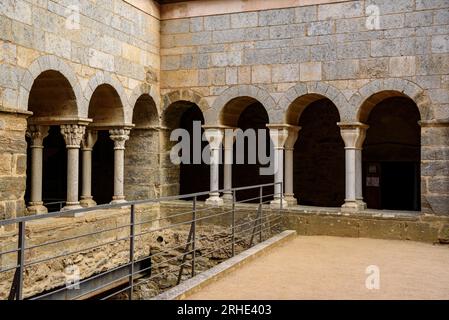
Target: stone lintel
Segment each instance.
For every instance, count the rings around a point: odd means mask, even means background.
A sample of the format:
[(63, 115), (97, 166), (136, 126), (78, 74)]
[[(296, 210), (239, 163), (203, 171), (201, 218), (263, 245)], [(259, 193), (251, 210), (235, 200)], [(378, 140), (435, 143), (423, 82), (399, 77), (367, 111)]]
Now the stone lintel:
[(449, 127), (449, 118), (447, 118), (445, 119), (426, 120), (424, 120), (418, 121), (418, 124), (422, 127)]

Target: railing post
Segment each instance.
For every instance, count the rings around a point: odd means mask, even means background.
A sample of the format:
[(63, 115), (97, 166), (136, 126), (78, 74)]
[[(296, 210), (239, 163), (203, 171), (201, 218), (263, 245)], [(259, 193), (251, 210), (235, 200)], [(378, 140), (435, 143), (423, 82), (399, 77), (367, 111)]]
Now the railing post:
[(133, 204), (131, 205), (130, 218), (130, 254), (129, 259), (131, 264), (130, 268), (129, 283), (129, 300), (132, 300), (133, 288), (134, 263), (134, 259), (135, 237), (134, 239), (135, 231), (135, 205)]
[(260, 206), (259, 223), (259, 243), (263, 242), (262, 241), (262, 225), (263, 205), (263, 185), (262, 187), (261, 185), (259, 194), (260, 198), (259, 204)]
[(279, 214), (281, 214), (281, 212), (283, 205), (283, 182), (279, 182), (280, 184), (280, 193), (281, 191), (280, 197), (280, 201)]
[(20, 252), (18, 252), (18, 260), (19, 270), (18, 279), (17, 296), (17, 300), (22, 300), (23, 284), (24, 265), (25, 263), (25, 221), (21, 222), (19, 222), (19, 235), (18, 244), (20, 247)]
[(235, 206), (236, 196), (236, 192), (237, 191), (233, 190), (232, 209), (232, 224), (231, 228), (232, 236), (231, 234), (232, 248), (232, 257), (236, 256), (235, 255)]
[(196, 208), (197, 196), (195, 196), (193, 200), (193, 223), (192, 242), (192, 268), (191, 273), (192, 271), (192, 277), (196, 276), (195, 275), (195, 268), (196, 254), (195, 249), (196, 251)]

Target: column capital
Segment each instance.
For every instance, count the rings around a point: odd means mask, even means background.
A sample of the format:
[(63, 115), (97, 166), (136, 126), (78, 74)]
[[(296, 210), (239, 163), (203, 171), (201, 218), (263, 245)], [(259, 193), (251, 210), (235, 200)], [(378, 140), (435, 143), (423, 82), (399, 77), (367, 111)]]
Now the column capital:
[(31, 148), (43, 148), (43, 140), (48, 136), (49, 132), (49, 126), (37, 125), (29, 125), (27, 128), (26, 134), (31, 140)]
[(114, 142), (114, 149), (117, 150), (124, 150), (126, 141), (129, 139), (130, 129), (131, 128), (117, 128), (109, 130), (111, 140), (115, 141)]
[(63, 136), (66, 144), (66, 148), (70, 149), (73, 148), (80, 148), (81, 142), (83, 138), (86, 129), (86, 125), (82, 124), (61, 124), (60, 127), (61, 133)]
[(219, 149), (224, 137), (224, 128), (226, 127), (210, 126), (202, 126), (204, 129), (204, 134), (206, 138), (209, 143), (210, 147), (211, 150), (215, 149)]
[(369, 127), (369, 126), (360, 122), (338, 122), (337, 124), (340, 128), (342, 138), (345, 144), (345, 149), (362, 149), (363, 143), (365, 139), (366, 135), (366, 131)]
[(95, 144), (97, 140), (98, 136), (98, 132), (94, 130), (87, 129), (85, 133), (81, 142), (81, 149), (84, 151), (92, 151)]
[(288, 135), (287, 139), (285, 143), (285, 149), (288, 150), (293, 150), (294, 148), (294, 146), (299, 134), (299, 131), (303, 128), (299, 126), (290, 126), (288, 129)]
[(283, 149), (288, 137), (289, 133), (289, 129), (291, 126), (287, 124), (267, 124), (266, 126), (269, 130), (269, 134), (274, 146), (274, 149)]

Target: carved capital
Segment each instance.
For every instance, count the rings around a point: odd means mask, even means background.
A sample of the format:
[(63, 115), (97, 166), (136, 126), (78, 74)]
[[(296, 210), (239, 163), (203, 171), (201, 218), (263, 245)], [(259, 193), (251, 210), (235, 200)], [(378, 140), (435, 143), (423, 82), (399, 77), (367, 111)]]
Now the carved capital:
[(92, 151), (93, 148), (97, 140), (98, 136), (98, 132), (96, 131), (90, 130), (86, 130), (86, 132), (81, 142), (81, 146), (82, 150), (87, 151)]
[(111, 140), (115, 141), (114, 142), (114, 149), (117, 150), (124, 150), (126, 141), (129, 139), (130, 129), (122, 128), (118, 128), (120, 129), (113, 129), (109, 130)]
[(61, 133), (63, 136), (66, 144), (66, 148), (80, 148), (80, 145), (84, 135), (86, 127), (85, 125), (73, 124), (65, 124), (60, 126)]
[(366, 131), (369, 127), (368, 125), (358, 122), (351, 123), (337, 123), (340, 128), (342, 138), (345, 144), (345, 149), (362, 149), (363, 143), (365, 139), (366, 135)]
[(29, 125), (27, 129), (26, 134), (31, 140), (31, 147), (34, 148), (42, 148), (43, 146), (43, 142), (44, 138), (48, 136), (49, 131), (49, 127), (48, 126), (36, 125)]

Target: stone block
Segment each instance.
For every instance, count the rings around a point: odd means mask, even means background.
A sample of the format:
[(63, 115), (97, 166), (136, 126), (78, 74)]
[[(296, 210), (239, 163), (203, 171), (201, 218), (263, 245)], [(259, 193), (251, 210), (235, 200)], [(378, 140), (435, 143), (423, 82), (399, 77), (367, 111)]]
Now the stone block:
[(416, 61), (415, 56), (403, 56), (399, 57), (391, 57), (389, 61), (389, 68), (390, 76), (394, 77), (413, 76), (416, 74)]
[(246, 12), (242, 13), (230, 14), (230, 20), (231, 28), (242, 28), (257, 27), (258, 25), (258, 13), (256, 12)]
[(212, 16), (208, 16), (204, 17), (204, 29), (207, 30), (222, 30), (229, 29), (230, 27), (230, 16), (228, 15), (216, 15)]
[(161, 70), (165, 70), (163, 71), (170, 70), (178, 70), (180, 67), (180, 56), (178, 55), (171, 55), (169, 56), (162, 56), (161, 59)]
[(318, 5), (318, 20), (337, 19), (347, 18), (358, 17), (362, 16), (364, 14), (363, 9), (363, 3), (356, 1), (352, 1), (350, 2)]
[(308, 226), (307, 227), (307, 235), (325, 235), (332, 236), (355, 237), (359, 237), (359, 224), (357, 220), (348, 218), (343, 218), (332, 216), (310, 215), (312, 216), (307, 217)]
[(236, 67), (229, 67), (227, 68), (226, 69), (226, 85), (231, 85), (238, 84), (238, 68)]
[(281, 51), (280, 59), (280, 63), (296, 63), (305, 62), (310, 60), (310, 52), (308, 47), (290, 47), (286, 48), (282, 48)]
[(304, 62), (300, 64), (300, 81), (318, 81), (322, 79), (322, 63), (320, 62)]
[(290, 24), (294, 22), (295, 20), (295, 11), (296, 10), (288, 8), (290, 9), (283, 9), (271, 10), (259, 11), (259, 26), (275, 25)]
[(0, 199), (5, 200), (15, 200), (20, 199), (25, 191), (25, 178), (23, 177), (17, 177), (5, 176), (0, 179)]
[(432, 193), (445, 194), (449, 194), (449, 177), (431, 177), (428, 181), (428, 191)]
[(359, 223), (360, 224), (359, 235), (361, 237), (367, 238), (390, 239), (400, 240), (404, 239), (405, 233), (405, 223), (400, 221), (390, 220), (363, 219), (361, 219)]
[(305, 7), (301, 7), (295, 8), (295, 22), (298, 23), (308, 22), (317, 20), (317, 6), (303, 6)]
[(417, 75), (428, 75), (445, 74), (445, 70), (449, 70), (449, 55), (440, 54), (436, 55), (427, 55), (421, 56), (417, 56)]
[(71, 41), (64, 38), (51, 33), (46, 33), (45, 36), (45, 47), (47, 52), (63, 57), (67, 59), (70, 59), (71, 55)]
[(7, 176), (11, 175), (12, 171), (12, 155), (8, 153), (2, 153), (4, 154), (0, 154), (0, 176)]
[(352, 79), (356, 77), (359, 71), (359, 60), (339, 60), (337, 61), (331, 61), (323, 63), (323, 79), (328, 80), (334, 80), (341, 79), (339, 80), (348, 79)]
[(12, 19), (31, 25), (32, 23), (32, 8), (31, 4), (25, 1), (21, 0), (5, 0), (0, 2), (0, 14)]
[(232, 66), (236, 66), (241, 64), (241, 52), (224, 52), (222, 53), (212, 53), (211, 56), (211, 66), (216, 67)]
[(425, 10), (432, 9), (449, 8), (449, 1), (447, 0), (434, 1), (422, 0), (416, 0), (416, 10)]
[(449, 161), (442, 160), (440, 161), (423, 161), (425, 160), (421, 161), (421, 175), (424, 176), (449, 176)]
[(449, 10), (445, 9), (447, 10), (442, 10), (434, 11), (433, 19), (433, 23), (436, 25), (440, 25), (442, 24), (444, 25), (448, 23), (449, 19)]
[(394, 13), (405, 12), (409, 12), (414, 10), (414, 0), (400, 0), (396, 1), (382, 0), (367, 0), (365, 4), (365, 8), (371, 5), (377, 6), (379, 9), (381, 15), (385, 15)]
[(304, 37), (305, 35), (306, 25), (304, 24), (290, 24), (292, 25), (288, 25), (274, 26), (270, 27), (270, 38), (274, 39), (293, 38)]
[(359, 73), (359, 77), (364, 78), (376, 78), (387, 77), (388, 73), (389, 63), (389, 58), (378, 58), (376, 59), (364, 59), (360, 60), (359, 64), (360, 68)]
[(337, 59), (341, 59), (367, 58), (370, 57), (370, 42), (366, 41), (364, 42), (350, 42), (337, 44)]
[(406, 55), (410, 56), (415, 54), (415, 39), (406, 38), (404, 39), (395, 39), (394, 41), (390, 40), (375, 40), (371, 42), (371, 57), (394, 56), (402, 56)]
[(271, 83), (271, 66), (269, 65), (254, 65), (251, 72), (252, 78), (252, 83)]
[(175, 19), (171, 20), (165, 20), (161, 21), (161, 34), (169, 34), (186, 33), (189, 31), (190, 25), (190, 20), (188, 19)]
[(247, 84), (251, 83), (251, 67), (247, 66), (241, 66), (243, 67), (238, 67), (238, 83), (241, 84)]
[(282, 60), (281, 53), (279, 49), (260, 49), (258, 50), (245, 50), (243, 54), (243, 64), (255, 65), (260, 64), (269, 64), (280, 63)]
[(100, 51), (90, 48), (89, 51), (89, 57), (88, 62), (89, 66), (96, 68), (98, 68), (109, 71), (115, 71), (114, 64), (114, 58), (112, 55), (104, 53)]
[[(420, 12), (416, 12), (406, 13), (405, 16), (405, 26), (408, 27), (412, 27), (427, 26), (432, 25), (433, 19), (433, 13), (430, 11), (424, 11)], [(448, 18), (449, 20), (449, 15)]]
[(449, 53), (449, 35), (436, 35), (432, 37), (431, 45), (431, 49), (432, 53), (440, 54), (441, 53)]
[(405, 227), (405, 239), (407, 240), (416, 241), (429, 242), (433, 243), (438, 242), (438, 234), (439, 228), (429, 223), (419, 222), (406, 222)]
[(203, 17), (192, 17), (194, 18), (190, 18), (190, 32), (199, 32), (204, 30), (203, 19), (204, 21)]
[(299, 80), (299, 65), (297, 64), (285, 64), (281, 65), (273, 65), (272, 68), (272, 80), (274, 83), (281, 82), (295, 82)]
[(335, 21), (328, 20), (326, 21), (311, 22), (308, 26), (307, 29), (307, 35), (310, 36), (326, 35), (330, 34), (334, 32), (335, 25)]
[(429, 205), (433, 213), (437, 214), (438, 215), (449, 215), (449, 195), (425, 195), (425, 198)]

